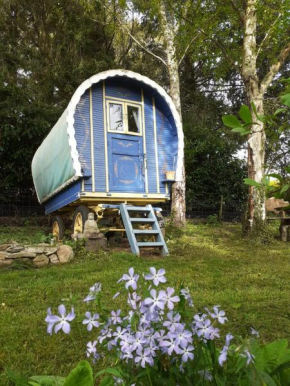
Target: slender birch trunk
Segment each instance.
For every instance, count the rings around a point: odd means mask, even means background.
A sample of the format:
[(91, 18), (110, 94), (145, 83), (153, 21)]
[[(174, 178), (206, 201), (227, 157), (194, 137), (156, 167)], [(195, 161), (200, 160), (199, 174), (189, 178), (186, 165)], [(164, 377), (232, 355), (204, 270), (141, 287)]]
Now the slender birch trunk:
[[(174, 32), (176, 28), (176, 21), (171, 10), (168, 10), (163, 0), (160, 0), (160, 13), (166, 47), (167, 63), (167, 67), (169, 76), (170, 88), (170, 95), (180, 116), (180, 119), (182, 123), (180, 92), (179, 66), (176, 54), (176, 48), (174, 40)], [(182, 158), (182, 166), (176, 181), (173, 185), (172, 190), (172, 199), (171, 210), (173, 214), (173, 220), (176, 226), (185, 226), (185, 220), (186, 205), (185, 196), (185, 178), (184, 155), (184, 148), (178, 150)]]
[[(257, 72), (256, 36), (257, 22), (256, 8), (257, 4), (257, 0), (248, 0), (245, 17), (245, 26), (243, 46), (243, 52), (242, 75), (246, 90), (246, 94), (249, 105), (254, 104), (258, 115), (262, 115), (264, 111), (264, 96), (261, 90)], [(255, 123), (252, 127), (252, 133), (248, 138), (248, 176), (257, 182), (261, 183), (264, 173), (265, 145), (266, 139), (264, 127), (264, 123), (258, 120), (254, 111), (252, 109), (252, 119)], [(251, 230), (262, 221), (265, 219), (265, 196), (263, 191), (259, 188), (252, 186), (249, 189), (248, 209), (247, 218), (247, 229)]]

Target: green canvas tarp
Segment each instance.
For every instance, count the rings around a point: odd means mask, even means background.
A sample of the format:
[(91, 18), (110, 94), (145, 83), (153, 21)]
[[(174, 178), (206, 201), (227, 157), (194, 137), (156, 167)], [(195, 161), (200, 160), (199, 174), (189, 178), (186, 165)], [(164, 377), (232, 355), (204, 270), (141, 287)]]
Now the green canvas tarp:
[(66, 109), (60, 118), (36, 152), (32, 162), (32, 174), (35, 187), (39, 201), (42, 202), (75, 176), (75, 172), (71, 155), (71, 149), (69, 143), (69, 138), (67, 130), (68, 125), (67, 122), (67, 111)]

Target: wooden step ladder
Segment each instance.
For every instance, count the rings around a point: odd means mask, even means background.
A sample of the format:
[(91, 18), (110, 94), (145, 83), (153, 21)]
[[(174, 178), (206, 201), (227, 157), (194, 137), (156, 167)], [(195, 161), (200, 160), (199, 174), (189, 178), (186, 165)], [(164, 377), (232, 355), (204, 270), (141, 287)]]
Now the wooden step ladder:
[[(140, 256), (140, 248), (149, 247), (159, 248), (162, 256), (166, 256), (169, 254), (168, 249), (163, 236), (153, 209), (151, 205), (147, 205), (142, 207), (128, 205), (124, 204), (119, 204), (120, 212), (126, 232), (129, 243), (133, 254)], [(151, 236), (155, 237), (155, 241), (151, 241), (141, 242), (137, 240), (136, 236)], [(134, 229), (132, 224), (150, 225), (151, 229)], [(133, 215), (140, 214), (147, 217), (135, 217)]]

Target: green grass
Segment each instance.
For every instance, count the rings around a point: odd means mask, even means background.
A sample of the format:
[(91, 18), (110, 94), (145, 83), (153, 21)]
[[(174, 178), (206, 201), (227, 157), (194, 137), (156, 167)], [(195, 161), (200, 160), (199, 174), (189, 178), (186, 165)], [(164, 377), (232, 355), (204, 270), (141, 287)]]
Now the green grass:
[[(8, 367), (26, 375), (45, 374), (66, 375), (77, 362), (84, 358), (86, 342), (95, 338), (94, 333), (88, 334), (82, 326), (73, 323), (72, 335), (66, 336), (60, 334), (49, 337), (46, 333), (46, 325), (44, 321), (48, 307), (56, 307), (63, 301), (67, 306), (74, 304), (81, 320), (87, 307), (81, 301), (87, 293), (90, 286), (97, 281), (102, 281), (104, 293), (103, 299), (106, 306), (114, 309), (122, 307), (122, 298), (118, 298), (113, 301), (112, 297), (119, 287), (116, 282), (129, 267), (133, 266), (140, 274), (152, 266), (165, 268), (169, 285), (177, 286), (183, 281), (192, 291), (196, 310), (201, 310), (205, 307), (219, 304), (226, 310), (229, 320), (224, 330), (236, 334), (246, 335), (252, 326), (260, 332), (262, 340), (269, 341), (290, 336), (290, 330), (290, 249), (288, 244), (275, 240), (266, 245), (241, 238), (241, 230), (239, 225), (210, 226), (189, 224), (184, 231), (169, 235), (168, 245), (171, 255), (163, 260), (157, 256), (136, 257), (127, 252), (117, 251), (103, 252), (96, 256), (79, 254), (72, 263), (63, 266), (38, 269), (1, 269), (0, 275), (0, 372)], [(15, 240), (23, 242), (38, 242), (46, 239), (42, 229), (35, 227), (12, 228), (4, 227), (0, 229), (0, 243)], [(6, 385), (6, 377), (2, 374), (0, 385)], [(102, 367), (105, 363), (99, 363), (98, 368)], [(272, 231), (277, 234), (277, 228)]]

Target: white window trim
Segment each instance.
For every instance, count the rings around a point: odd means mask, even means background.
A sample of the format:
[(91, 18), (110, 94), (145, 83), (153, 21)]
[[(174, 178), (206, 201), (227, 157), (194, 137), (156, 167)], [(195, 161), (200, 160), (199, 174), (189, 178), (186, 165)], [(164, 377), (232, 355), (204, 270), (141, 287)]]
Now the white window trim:
[[(118, 134), (123, 134), (137, 136), (142, 136), (143, 134), (142, 113), (142, 104), (137, 103), (126, 100), (114, 99), (109, 98), (111, 99), (106, 98), (107, 130), (108, 132)], [(123, 126), (124, 130), (123, 131), (111, 130), (110, 127), (110, 113), (109, 104), (111, 103), (118, 104), (122, 105), (123, 111)], [(127, 106), (131, 106), (136, 107), (139, 109), (139, 121), (140, 133), (137, 133), (129, 131), (128, 122), (127, 110)]]

